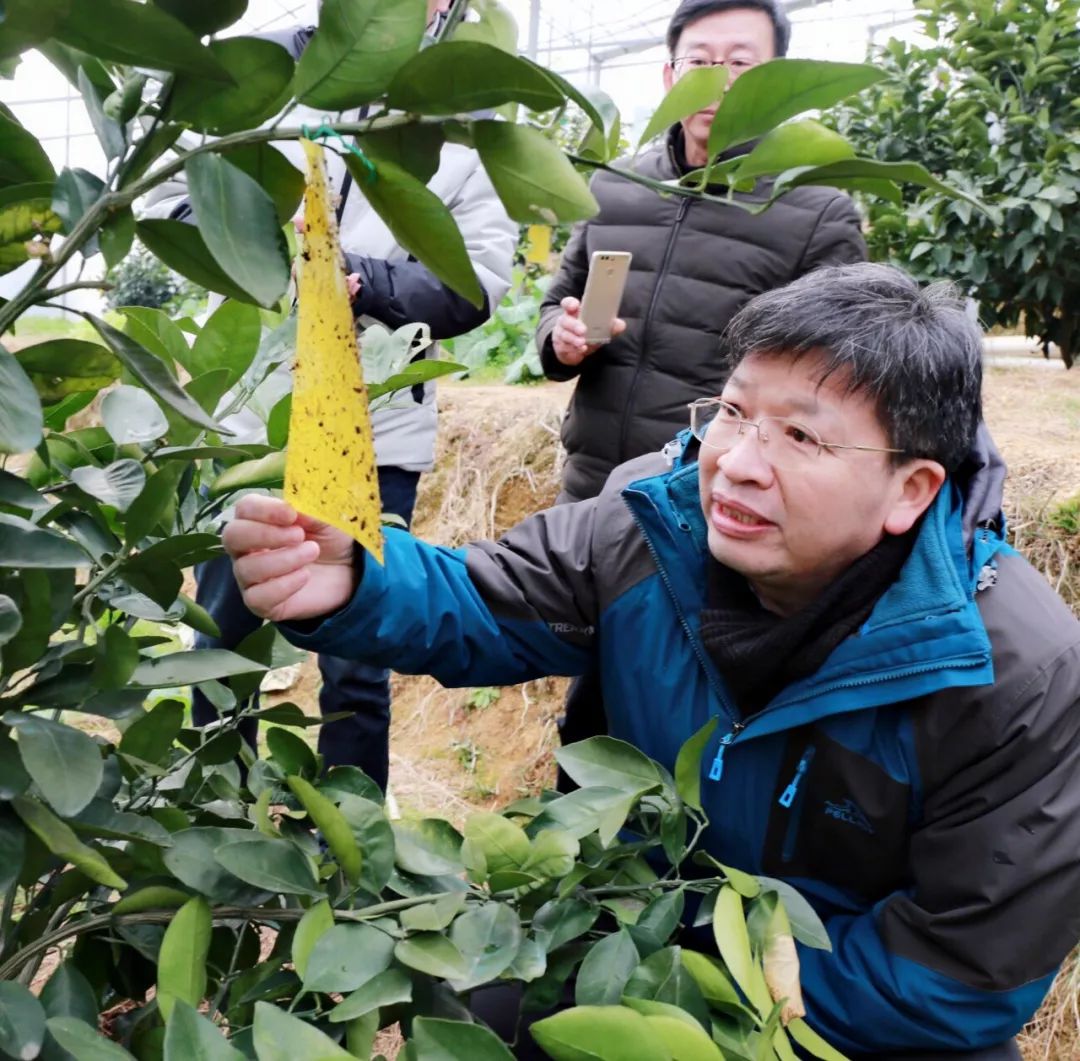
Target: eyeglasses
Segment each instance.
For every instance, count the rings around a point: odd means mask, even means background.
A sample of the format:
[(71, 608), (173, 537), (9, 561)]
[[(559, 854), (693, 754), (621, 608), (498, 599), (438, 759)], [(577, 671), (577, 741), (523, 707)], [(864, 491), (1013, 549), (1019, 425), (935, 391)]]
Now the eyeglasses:
[(741, 72), (757, 64), (752, 59), (738, 58), (730, 60), (711, 60), (698, 56), (681, 56), (671, 60), (670, 65), (677, 76), (681, 76), (688, 71), (716, 67), (726, 67), (733, 73)]
[(839, 449), (894, 453), (904, 453), (900, 449), (881, 447), (827, 443), (812, 429), (793, 420), (781, 417), (763, 417), (756, 421), (744, 419), (737, 408), (718, 398), (705, 398), (689, 403), (691, 433), (705, 446), (720, 450), (731, 450), (748, 427), (756, 429), (762, 453), (773, 467), (791, 467), (804, 466), (818, 458), (824, 449)]

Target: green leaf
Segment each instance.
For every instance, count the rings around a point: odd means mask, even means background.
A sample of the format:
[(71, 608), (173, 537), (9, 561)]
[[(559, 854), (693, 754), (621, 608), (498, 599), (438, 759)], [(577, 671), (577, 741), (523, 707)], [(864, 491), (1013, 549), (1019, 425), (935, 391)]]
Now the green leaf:
[(672, 1061), (672, 1054), (644, 1016), (625, 1006), (581, 1006), (565, 1010), (535, 1023), (529, 1029), (534, 1039), (549, 1056), (557, 1061)]
[(68, 821), (77, 832), (94, 837), (146, 842), (160, 847), (169, 847), (172, 843), (169, 832), (152, 818), (139, 814), (117, 810), (110, 799), (96, 798), (83, 811)]
[(95, 687), (102, 690), (119, 689), (125, 687), (140, 658), (138, 644), (118, 625), (110, 625), (105, 631), (103, 636), (99, 637), (93, 675)]
[(465, 892), (453, 892), (442, 895), (433, 902), (403, 910), (400, 916), (400, 921), (403, 928), (413, 931), (443, 931), (463, 909), (467, 897)]
[(52, 853), (73, 865), (97, 883), (120, 890), (126, 889), (127, 883), (112, 868), (100, 852), (82, 843), (68, 826), (48, 810), (44, 805), (25, 797), (19, 796), (12, 799), (12, 805), (24, 823)]
[(553, 224), (589, 219), (600, 209), (586, 183), (555, 144), (534, 128), (503, 122), (484, 120), (472, 123), (474, 141), (486, 170), (503, 204), (512, 218), (520, 222)]
[(329, 1021), (336, 1023), (347, 1022), (366, 1015), (382, 1007), (412, 1001), (412, 980), (402, 969), (390, 968), (379, 973), (347, 997), (329, 1012)]
[(0, 274), (11, 271), (30, 259), (30, 245), (35, 251), (48, 244), (48, 236), (60, 231), (63, 222), (52, 208), (52, 182), (15, 185), (0, 191)]
[(584, 934), (594, 925), (600, 913), (600, 907), (577, 898), (552, 899), (542, 905), (533, 917), (533, 934), (538, 943), (549, 953)]
[(93, 83), (84, 68), (80, 67), (77, 74), (78, 87), (94, 130), (108, 162), (123, 155), (127, 145), (125, 133), (120, 124), (105, 114), (103, 106), (103, 97)]
[(397, 864), (407, 872), (427, 876), (439, 876), (445, 874), (460, 874), (464, 868), (461, 859), (462, 837), (449, 823), (440, 819), (424, 819), (418, 822), (409, 823), (401, 822), (393, 825), (396, 848), (395, 852)]
[(267, 441), (269, 445), (282, 449), (287, 446), (291, 413), (291, 405), (292, 397), (291, 392), (284, 395), (273, 407), (267, 420)]
[(680, 121), (721, 101), (727, 88), (728, 72), (724, 66), (689, 71), (675, 82), (649, 121), (638, 142), (638, 149)]
[(177, 382), (164, 363), (141, 345), (103, 320), (88, 313), (91, 323), (123, 364), (149, 392), (186, 420), (201, 427), (217, 431), (223, 430)]
[(463, 831), (465, 839), (471, 847), (482, 853), (488, 873), (495, 873), (508, 868), (519, 868), (530, 855), (530, 839), (520, 827), (501, 815), (488, 812), (475, 812), (466, 819)]
[(312, 778), (316, 775), (318, 766), (315, 754), (311, 747), (299, 736), (281, 728), (273, 728), (267, 732), (267, 743), (271, 758), (281, 767), (284, 773), (297, 775), (306, 774)]
[(43, 402), (50, 405), (71, 394), (87, 390), (96, 392), (105, 388), (119, 376), (122, 365), (109, 349), (99, 343), (73, 339), (56, 339), (33, 345), (18, 352), (16, 356), (23, 369), (27, 372)]
[(163, 437), (168, 431), (168, 421), (153, 398), (142, 388), (126, 385), (121, 385), (108, 391), (102, 402), (101, 409), (102, 422), (111, 438), (120, 445), (151, 442)]
[(128, 0), (95, 0), (94, 4), (74, 3), (56, 28), (55, 35), (58, 40), (98, 58), (133, 66), (171, 71), (180, 71), (216, 82), (230, 82), (230, 76), (213, 55), (186, 26), (157, 7)]
[[(47, 1017), (69, 1017), (83, 1021), (92, 1026), (97, 1024), (99, 1007), (95, 992), (86, 978), (72, 960), (68, 959), (59, 965), (41, 991), (40, 999)], [(50, 1052), (47, 1046), (43, 1056), (48, 1057)]]
[[(414, 362), (380, 382), (367, 383), (369, 401), (387, 394), (406, 390), (440, 377), (468, 370), (468, 366), (454, 362), (426, 358), (419, 361)], [(369, 341), (370, 329), (365, 335), (365, 342)]]
[(40, 1002), (21, 984), (13, 982), (0, 982), (0, 1049), (13, 1058), (33, 1058), (37, 1056), (45, 1037), (45, 1013)]
[(240, 301), (251, 301), (252, 297), (230, 278), (216, 263), (197, 228), (193, 225), (180, 221), (151, 219), (136, 222), (136, 233), (141, 242), (158, 258), (169, 267), (200, 286)]
[(42, 440), (43, 426), (43, 413), (40, 399), (31, 381), (15, 357), (0, 345), (0, 453), (19, 454), (32, 450)]
[(653, 899), (641, 913), (637, 921), (629, 930), (632, 937), (642, 953), (646, 957), (665, 946), (677, 927), (682, 916), (685, 903), (682, 889), (665, 892)]
[(387, 95), (389, 107), (417, 114), (436, 115), (466, 114), (488, 109), (512, 102), (522, 103), (532, 111), (543, 112), (559, 106), (563, 101), (563, 95), (551, 79), (535, 65), (486, 43), (456, 40), (425, 49), (414, 56), (398, 72), (389, 87)]
[(22, 625), (22, 618), (17, 605), (11, 597), (0, 593), (0, 648), (14, 638), (18, 633)]
[(788, 916), (794, 938), (805, 946), (832, 951), (832, 944), (820, 917), (804, 896), (796, 889), (785, 881), (759, 875), (757, 879), (763, 892), (775, 891), (782, 902)]
[(169, 872), (185, 885), (220, 902), (238, 901), (251, 895), (251, 888), (243, 885), (216, 860), (216, 852), (225, 845), (236, 846), (242, 842), (254, 841), (261, 835), (254, 831), (208, 827), (196, 827), (172, 833), (173, 846), (163, 853), (162, 859)]
[(86, 553), (71, 541), (57, 533), (38, 527), (29, 521), (0, 512), (0, 568), (7, 567), (23, 570), (30, 568), (71, 568), (89, 565), (89, 558)]
[[(84, 216), (106, 192), (104, 182), (95, 175), (83, 169), (65, 168), (56, 179), (53, 192), (52, 209), (61, 220), (61, 232), (70, 233)], [(96, 242), (90, 242), (84, 250), (92, 254), (96, 249)]]
[(391, 5), (377, 0), (325, 0), (320, 10), (319, 27), (298, 62), (292, 91), (299, 101), (315, 108), (333, 111), (355, 107), (373, 101), (383, 94), (403, 63), (419, 49), (424, 32), (427, 15), (425, 0), (399, 0)]
[(595, 831), (599, 833), (602, 844), (606, 846), (615, 838), (637, 800), (637, 794), (609, 787), (591, 787), (576, 790), (545, 805), (543, 811), (529, 824), (529, 832), (536, 834), (546, 828), (560, 829), (579, 840)]
[(243, 1061), (244, 1055), (230, 1045), (217, 1026), (182, 999), (174, 999), (165, 1034), (163, 1061)]
[(55, 1016), (48, 1019), (46, 1026), (50, 1035), (76, 1061), (135, 1061), (130, 1053), (117, 1044), (106, 1039), (90, 1024), (71, 1016)]
[(104, 504), (112, 506), (123, 513), (143, 490), (146, 480), (145, 470), (140, 462), (132, 459), (123, 459), (107, 465), (103, 468), (88, 466), (72, 469), (71, 480), (87, 494)]
[(249, 841), (227, 844), (217, 850), (215, 856), (220, 865), (239, 879), (262, 889), (293, 895), (309, 895), (321, 899), (322, 894), (309, 860), (300, 850), (287, 841), (259, 837)]
[(558, 763), (571, 779), (584, 788), (590, 786), (603, 786), (638, 795), (662, 786), (662, 778), (655, 763), (632, 745), (608, 736), (596, 736), (560, 749), (555, 753)]
[(348, 155), (346, 161), (357, 185), (402, 248), (430, 269), (439, 279), (479, 308), (485, 304), (485, 297), (468, 254), (462, 235), (448, 207), (425, 185), (392, 162), (384, 161), (378, 163), (374, 179), (356, 156)]
[(714, 957), (683, 948), (681, 952), (681, 958), (684, 966), (694, 979), (706, 1000), (714, 1006), (719, 1004), (723, 1007), (742, 1007), (742, 1000), (738, 992), (720, 961)]
[[(320, 938), (334, 927), (334, 916), (328, 900), (324, 899), (310, 906), (298, 923), (292, 939), (291, 955), (294, 966), (302, 982), (305, 977), (311, 952)], [(268, 788), (265, 794), (270, 795)]]
[[(363, 865), (361, 873), (361, 884), (369, 893), (378, 894), (385, 887), (393, 872), (394, 862), (394, 834), (382, 808), (379, 804), (365, 798), (350, 794), (330, 792), (335, 798), (340, 800), (339, 809), (348, 822), (363, 854)], [(330, 791), (325, 780), (320, 786), (324, 792)]]
[(260, 1001), (255, 1003), (254, 1032), (254, 1048), (259, 1061), (356, 1061), (352, 1054), (348, 1053), (317, 1028), (269, 1003)]
[(453, 1020), (424, 1017), (417, 1017), (413, 1023), (410, 1043), (416, 1061), (459, 1061), (466, 1058), (470, 1061), (513, 1061), (514, 1055), (496, 1034), (482, 1025)]
[(675, 1057), (683, 1061), (724, 1061), (725, 1055), (700, 1026), (692, 1024), (678, 1016), (661, 1013), (646, 1013), (645, 1017), (651, 1029), (656, 1032)]
[(259, 311), (251, 305), (226, 300), (211, 316), (196, 339), (190, 351), (187, 368), (194, 377), (218, 369), (225, 369), (228, 373), (228, 387), (234, 386), (251, 364), (257, 351), (261, 333)]
[(714, 716), (681, 746), (675, 763), (675, 780), (678, 793), (683, 802), (698, 811), (702, 811), (701, 796), (701, 768), (704, 752), (719, 721), (719, 716)]
[(157, 688), (186, 685), (206, 681), (222, 679), (233, 675), (264, 671), (265, 667), (230, 651), (217, 649), (204, 649), (171, 653), (165, 656), (142, 661), (132, 676), (130, 685), (140, 688)]
[(375, 131), (365, 134), (357, 143), (375, 162), (390, 162), (424, 184), (428, 183), (438, 170), (441, 159), (441, 150), (445, 141), (441, 126), (430, 124), (408, 124)]
[(286, 779), (288, 785), (326, 841), (329, 848), (350, 883), (354, 885), (359, 883), (363, 861), (360, 849), (346, 820), (334, 804), (302, 777), (290, 776)]
[(496, 902), (470, 909), (455, 920), (450, 930), (450, 940), (457, 948), (467, 963), (467, 972), (462, 976), (453, 978), (451, 985), (455, 991), (462, 992), (495, 979), (507, 970), (516, 956), (523, 936), (518, 915), (509, 906)]
[(172, 321), (164, 310), (146, 307), (128, 306), (120, 309), (125, 319), (123, 327), (124, 332), (160, 359), (173, 371), (175, 363), (186, 367), (189, 356), (189, 346), (184, 334), (176, 323)]
[(0, 58), (6, 59), (15, 56), (50, 37), (56, 25), (66, 12), (72, 0), (4, 0), (4, 19), (0, 24)]
[(169, 109), (171, 119), (185, 122), (198, 131), (221, 135), (254, 128), (280, 111), (289, 100), (294, 64), (285, 47), (271, 41), (252, 37), (231, 37), (209, 43), (208, 49), (233, 79), (234, 84), (223, 88), (198, 77), (178, 77), (175, 83)]
[(847, 1057), (829, 1044), (820, 1036), (801, 1018), (796, 1018), (787, 1025), (787, 1033), (812, 1056), (828, 1061), (848, 1061)]
[(30, 784), (30, 779), (23, 766), (19, 755), (16, 743), (9, 735), (0, 736), (0, 800), (9, 801), (16, 796), (23, 794)]
[(772, 1006), (762, 975), (753, 960), (743, 907), (743, 898), (731, 885), (726, 883), (719, 889), (714, 910), (713, 922), (714, 936), (719, 952), (735, 982), (762, 1014), (768, 1014)]
[(5, 808), (0, 816), (0, 893), (5, 893), (18, 879), (22, 870), (25, 856), (27, 836), (21, 822)]
[(158, 764), (163, 763), (183, 727), (184, 705), (180, 700), (163, 700), (153, 706), (150, 711), (127, 727), (120, 742), (118, 750), (123, 754), (132, 756), (143, 761)]
[(304, 191), (304, 174), (292, 164), (282, 152), (267, 142), (242, 146), (222, 153), (225, 159), (256, 181), (270, 197), (274, 204), (280, 226), (287, 224), (296, 213)]
[(709, 156), (714, 157), (730, 147), (761, 136), (787, 120), (809, 110), (824, 109), (884, 78), (885, 71), (875, 66), (801, 59), (778, 59), (747, 70), (731, 85), (713, 119), (708, 142)]
[(237, 167), (212, 153), (205, 153), (188, 158), (185, 169), (193, 208), (201, 235), (218, 266), (259, 304), (268, 308), (273, 306), (286, 291), (290, 277), (290, 265), (285, 238), (278, 224), (274, 203), (257, 182)]
[(56, 173), (44, 149), (33, 135), (7, 113), (0, 112), (0, 187), (5, 188), (10, 186), (41, 182), (53, 183), (56, 178)]
[(210, 497), (214, 498), (234, 491), (264, 487), (280, 486), (284, 480), (285, 454), (282, 452), (269, 454), (256, 460), (240, 462), (227, 469), (210, 483), (208, 491)]
[(632, 974), (625, 987), (624, 994), (632, 997), (652, 1000), (670, 1004), (686, 1011), (704, 1028), (710, 1027), (710, 1020), (708, 1006), (696, 982), (682, 962), (680, 946), (673, 946), (657, 951), (645, 959)]
[(639, 954), (630, 935), (625, 928), (621, 928), (616, 933), (606, 936), (592, 946), (580, 967), (575, 986), (575, 1001), (577, 1006), (596, 1005), (618, 1005), (627, 982), (640, 962)]
[(521, 871), (542, 878), (561, 878), (566, 876), (571, 870), (579, 852), (580, 846), (577, 839), (566, 833), (556, 829), (544, 829), (533, 839), (528, 856), (520, 866)]
[(71, 727), (34, 714), (8, 711), (2, 720), (17, 731), (20, 757), (31, 778), (57, 813), (66, 817), (76, 814), (90, 802), (101, 784), (103, 773), (101, 749), (88, 735)]
[(855, 157), (855, 150), (844, 137), (814, 120), (804, 120), (784, 124), (765, 135), (751, 152), (741, 162), (730, 178), (732, 183), (769, 174), (777, 174), (797, 166), (820, 166)]
[(242, 17), (248, 7), (248, 0), (151, 0), (155, 5), (182, 22), (199, 37), (215, 33), (220, 30), (232, 25)]
[(336, 924), (318, 938), (309, 956), (303, 982), (306, 990), (324, 992), (349, 992), (354, 991), (388, 968), (393, 960), (395, 940), (384, 931), (367, 924)]
[(157, 1003), (164, 1019), (169, 1022), (174, 1002), (180, 1000), (194, 1007), (201, 1002), (207, 986), (207, 964), (212, 926), (211, 909), (202, 896), (193, 898), (180, 908), (169, 923), (162, 940), (158, 958)]
[(466, 975), (468, 967), (466, 960), (450, 940), (439, 932), (421, 932), (398, 942), (394, 948), (394, 957), (402, 964), (423, 973), (443, 979), (457, 978)]

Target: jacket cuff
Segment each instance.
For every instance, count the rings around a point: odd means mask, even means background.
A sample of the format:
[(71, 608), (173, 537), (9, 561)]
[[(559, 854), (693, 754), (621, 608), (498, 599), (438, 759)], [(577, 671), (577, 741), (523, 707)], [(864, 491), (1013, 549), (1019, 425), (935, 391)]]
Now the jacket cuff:
[(537, 340), (542, 369), (547, 378), (559, 382), (571, 380), (580, 374), (584, 361), (576, 366), (568, 366), (559, 361), (554, 351), (551, 334), (554, 329), (554, 321), (542, 322), (538, 329)]

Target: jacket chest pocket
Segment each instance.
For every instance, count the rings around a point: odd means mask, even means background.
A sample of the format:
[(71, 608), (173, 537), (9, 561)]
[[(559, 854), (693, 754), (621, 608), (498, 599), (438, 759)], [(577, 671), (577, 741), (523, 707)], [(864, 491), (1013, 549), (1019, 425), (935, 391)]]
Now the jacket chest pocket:
[(894, 778), (873, 761), (815, 730), (804, 730), (792, 735), (783, 757), (766, 830), (762, 861), (765, 873), (782, 877), (804, 877), (834, 884), (873, 900), (905, 885), (911, 796), (910, 786)]

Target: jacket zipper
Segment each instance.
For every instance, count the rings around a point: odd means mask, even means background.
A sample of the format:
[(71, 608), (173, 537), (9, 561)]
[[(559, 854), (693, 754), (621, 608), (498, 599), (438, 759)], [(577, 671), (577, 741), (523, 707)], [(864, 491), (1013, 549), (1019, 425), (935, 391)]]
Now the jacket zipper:
[(816, 748), (811, 744), (805, 750), (797, 766), (795, 775), (778, 800), (779, 805), (790, 810), (788, 822), (783, 843), (781, 855), (782, 861), (786, 863), (792, 861), (805, 799), (805, 790), (804, 779), (815, 754)]
[(733, 727), (720, 741), (709, 771), (708, 778), (712, 781), (719, 781), (723, 775), (724, 765), (724, 754), (727, 747), (731, 745), (740, 732), (745, 728), (745, 724), (736, 722)]
[(642, 327), (641, 349), (625, 406), (619, 444), (619, 464), (629, 459), (626, 449), (635, 395), (643, 369), (643, 363), (648, 347), (648, 334), (680, 229), (689, 207), (691, 200), (685, 197), (680, 202), (675, 220), (672, 226), (662, 262)]

